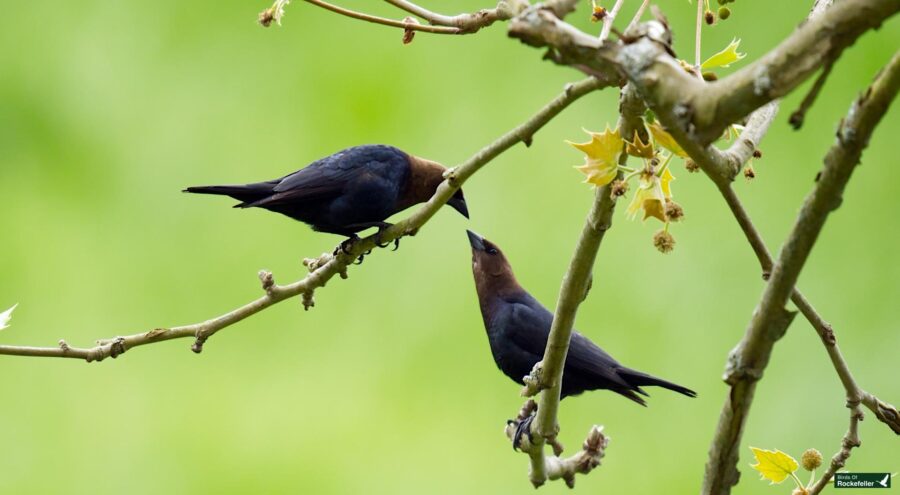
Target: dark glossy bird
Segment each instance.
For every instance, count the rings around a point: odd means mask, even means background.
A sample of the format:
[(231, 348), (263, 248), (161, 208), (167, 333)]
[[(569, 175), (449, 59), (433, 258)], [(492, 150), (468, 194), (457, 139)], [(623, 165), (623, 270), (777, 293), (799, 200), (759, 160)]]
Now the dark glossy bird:
[[(408, 154), (392, 146), (382, 145), (362, 145), (343, 150), (316, 161), (289, 175), (273, 180), (242, 185), (201, 186), (187, 188), (184, 192), (230, 196), (239, 201), (235, 208), (261, 208), (282, 214), (310, 225), (313, 230), (347, 236), (354, 240), (358, 232), (375, 227), (380, 231), (390, 226), (385, 220), (392, 215), (413, 205), (430, 199), (443, 179), (444, 167), (438, 163)], [(461, 189), (446, 203), (467, 218), (469, 212)]]
[[(523, 385), (523, 379), (543, 357), (554, 315), (519, 285), (505, 256), (496, 245), (471, 231), (467, 231), (473, 255), (473, 272), (482, 314), (494, 360), (501, 371), (516, 382)], [(648, 395), (641, 387), (658, 386), (692, 397), (697, 396), (695, 392), (687, 388), (624, 366), (586, 337), (573, 330), (562, 379), (561, 398), (588, 391), (603, 389), (615, 392), (641, 405), (647, 405), (641, 395)]]

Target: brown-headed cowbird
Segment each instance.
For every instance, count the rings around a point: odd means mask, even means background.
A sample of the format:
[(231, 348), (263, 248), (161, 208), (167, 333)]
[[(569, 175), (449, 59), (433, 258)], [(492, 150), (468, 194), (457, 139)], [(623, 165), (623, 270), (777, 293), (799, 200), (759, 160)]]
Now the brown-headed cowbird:
[[(473, 271), (482, 314), (494, 360), (502, 372), (521, 385), (523, 378), (531, 372), (534, 365), (543, 358), (554, 315), (519, 285), (505, 256), (496, 245), (471, 231), (467, 231), (473, 255)], [(697, 396), (693, 390), (624, 366), (587, 338), (573, 330), (563, 372), (561, 398), (593, 390), (604, 389), (613, 391), (641, 405), (647, 405), (641, 395), (648, 396), (641, 386), (659, 386), (692, 397)]]
[[(188, 187), (185, 192), (229, 196), (241, 202), (235, 208), (261, 208), (282, 214), (310, 225), (314, 230), (346, 236), (352, 241), (357, 238), (357, 232), (376, 226), (380, 231), (391, 225), (383, 221), (392, 215), (413, 205), (429, 200), (443, 180), (444, 167), (437, 163), (408, 154), (394, 147), (385, 145), (362, 145), (343, 150), (316, 161), (289, 175), (270, 181), (238, 185)], [(468, 218), (468, 212), (463, 193), (461, 189), (446, 203)]]

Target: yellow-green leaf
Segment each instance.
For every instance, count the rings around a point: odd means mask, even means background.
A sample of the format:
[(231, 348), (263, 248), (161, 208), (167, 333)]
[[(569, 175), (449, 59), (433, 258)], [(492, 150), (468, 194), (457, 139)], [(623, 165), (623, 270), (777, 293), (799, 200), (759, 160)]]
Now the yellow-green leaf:
[(650, 142), (644, 143), (636, 131), (633, 136), (633, 141), (629, 142), (626, 141), (626, 152), (630, 155), (637, 157), (648, 158), (653, 158), (654, 154), (654, 149)]
[(643, 220), (652, 217), (656, 218), (662, 222), (667, 222), (664, 205), (666, 198), (671, 197), (669, 182), (674, 179), (668, 169), (665, 170), (661, 178), (651, 171), (642, 172), (639, 181), (639, 185), (627, 209), (627, 213), (630, 218), (635, 218), (639, 210), (643, 209), (644, 213)]
[(780, 483), (797, 470), (799, 466), (796, 460), (787, 454), (778, 450), (772, 451), (750, 447), (756, 457), (757, 463), (750, 466), (760, 472), (763, 479), (767, 479), (774, 483)]
[(674, 175), (670, 172), (670, 168), (666, 168), (663, 172), (659, 178), (662, 192), (663, 192), (665, 198), (671, 198), (672, 196), (670, 183), (675, 180)]
[(720, 67), (728, 67), (733, 63), (743, 59), (747, 54), (737, 52), (737, 50), (741, 39), (734, 39), (726, 48), (710, 57), (700, 65), (702, 70)]
[(615, 178), (618, 172), (618, 158), (624, 148), (624, 142), (617, 130), (612, 132), (608, 126), (603, 133), (588, 132), (591, 136), (591, 140), (585, 143), (579, 143), (567, 142), (576, 148), (585, 153), (585, 164), (576, 168), (587, 176), (585, 182), (601, 186), (608, 184)]
[(672, 136), (657, 123), (653, 123), (648, 126), (652, 136), (657, 145), (662, 147), (670, 151), (674, 154), (681, 157), (686, 158), (688, 157), (687, 153), (681, 148)]

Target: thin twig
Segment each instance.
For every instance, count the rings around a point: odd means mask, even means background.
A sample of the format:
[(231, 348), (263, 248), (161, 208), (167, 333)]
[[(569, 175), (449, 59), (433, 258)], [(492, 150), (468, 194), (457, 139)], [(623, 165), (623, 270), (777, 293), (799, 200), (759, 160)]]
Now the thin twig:
[(417, 16), (433, 24), (447, 26), (451, 25), (452, 20), (451, 16), (442, 15), (431, 11), (406, 0), (384, 0), (389, 3), (407, 12)]
[(695, 56), (695, 62), (694, 67), (698, 75), (702, 74), (701, 69), (701, 64), (702, 60), (701, 55), (701, 37), (703, 22), (704, 11), (703, 8), (703, 0), (695, 0), (697, 3), (696, 26), (695, 31), (695, 48), (694, 52)]
[(827, 486), (837, 471), (844, 467), (851, 454), (852, 449), (861, 445), (858, 430), (859, 422), (863, 420), (864, 415), (859, 406), (859, 399), (852, 401), (848, 399), (847, 406), (850, 410), (850, 414), (849, 427), (847, 432), (841, 440), (841, 446), (839, 450), (833, 457), (828, 467), (821, 477), (808, 491), (808, 495), (817, 495)]
[(261, 273), (265, 295), (241, 307), (205, 322), (172, 328), (159, 328), (137, 334), (98, 341), (97, 346), (88, 348), (71, 347), (63, 341), (56, 347), (0, 346), (0, 355), (76, 358), (90, 362), (117, 356), (131, 348), (171, 339), (191, 337), (195, 338), (194, 352), (199, 352), (204, 342), (215, 333), (284, 300), (304, 294), (304, 305), (311, 306), (313, 291), (323, 286), (336, 275), (346, 276), (347, 267), (361, 254), (374, 248), (378, 242), (386, 243), (417, 231), (448, 201), (467, 179), (496, 157), (519, 142), (530, 142), (534, 134), (574, 101), (587, 94), (602, 87), (601, 83), (592, 77), (575, 83), (568, 84), (563, 93), (552, 100), (528, 120), (483, 148), (461, 165), (447, 172), (445, 181), (440, 185), (432, 198), (410, 216), (382, 232), (381, 236), (373, 235), (356, 242), (348, 254), (334, 257), (328, 254), (313, 260), (307, 260), (311, 273), (301, 280), (285, 286), (276, 285), (269, 274)]
[(425, 20), (434, 25), (453, 27), (460, 29), (460, 34), (467, 33), (473, 33), (498, 21), (510, 19), (518, 9), (523, 7), (518, 2), (501, 0), (494, 9), (483, 9), (473, 13), (466, 13), (453, 16), (443, 15), (429, 10), (407, 0), (384, 0), (392, 5)]
[(406, 30), (419, 31), (440, 34), (461, 34), (462, 30), (458, 28), (452, 27), (425, 25), (414, 22), (402, 21), (385, 18), (359, 12), (328, 3), (322, 0), (303, 0), (309, 3), (342, 15), (367, 22), (400, 28)]
[(760, 142), (767, 132), (779, 110), (780, 100), (774, 100), (752, 113), (744, 129), (732, 145), (725, 152), (717, 153), (718, 149), (713, 147), (708, 149), (718, 168), (723, 170), (729, 184), (753, 155), (758, 148)]
[(616, 1), (612, 9), (606, 15), (603, 19), (603, 27), (599, 39), (602, 44), (609, 36), (615, 20), (624, 3), (624, 0), (616, 0)]
[(792, 113), (789, 119), (789, 123), (795, 130), (799, 130), (802, 126), (804, 122), (806, 112), (811, 108), (831, 72), (834, 65), (834, 60), (830, 60), (824, 64), (820, 75), (816, 79), (807, 94), (806, 94), (797, 110)]
[(649, 4), (650, 0), (643, 0), (637, 11), (632, 19), (623, 32), (627, 34), (633, 27), (639, 23), (645, 11)]

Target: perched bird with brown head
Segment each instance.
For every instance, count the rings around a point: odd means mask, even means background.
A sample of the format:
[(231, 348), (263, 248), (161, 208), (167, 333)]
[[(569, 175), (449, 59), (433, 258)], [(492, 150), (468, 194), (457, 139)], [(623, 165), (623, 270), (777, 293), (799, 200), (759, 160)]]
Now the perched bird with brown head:
[[(519, 384), (523, 384), (523, 379), (543, 357), (554, 315), (542, 305), (519, 284), (506, 257), (497, 245), (471, 231), (467, 231), (472, 253), (472, 266), (478, 298), (494, 361), (502, 372)], [(649, 396), (641, 387), (658, 386), (694, 398), (697, 393), (685, 387), (624, 366), (582, 334), (573, 330), (563, 372), (561, 398), (599, 389), (610, 390), (641, 405), (647, 405), (642, 396)]]
[[(230, 196), (239, 201), (235, 208), (260, 208), (279, 213), (308, 224), (317, 231), (347, 236), (354, 240), (359, 232), (376, 226), (380, 231), (390, 226), (385, 220), (392, 215), (414, 205), (430, 199), (443, 179), (446, 168), (438, 163), (408, 154), (393, 146), (381, 145), (362, 145), (343, 150), (318, 160), (295, 172), (277, 179), (249, 184), (188, 187), (184, 192)], [(446, 203), (467, 218), (469, 212), (461, 189)]]

